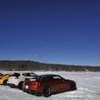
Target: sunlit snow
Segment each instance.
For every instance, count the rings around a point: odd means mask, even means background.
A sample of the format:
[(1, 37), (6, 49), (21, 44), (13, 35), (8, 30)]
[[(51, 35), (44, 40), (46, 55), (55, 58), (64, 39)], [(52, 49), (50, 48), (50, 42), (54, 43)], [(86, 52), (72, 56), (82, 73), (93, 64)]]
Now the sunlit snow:
[[(13, 88), (11, 88), (7, 86), (0, 85), (0, 100), (100, 100), (100, 72), (53, 72), (47, 71), (49, 72), (35, 72), (36, 74), (40, 74), (51, 73), (60, 75), (65, 78), (68, 79), (74, 80), (76, 82), (77, 86), (77, 90), (75, 91), (66, 92), (53, 95), (47, 98), (46, 98), (42, 96), (37, 96), (26, 93), (23, 92), (23, 91)], [(14, 72), (6, 71), (0, 71), (2, 73), (12, 73)]]

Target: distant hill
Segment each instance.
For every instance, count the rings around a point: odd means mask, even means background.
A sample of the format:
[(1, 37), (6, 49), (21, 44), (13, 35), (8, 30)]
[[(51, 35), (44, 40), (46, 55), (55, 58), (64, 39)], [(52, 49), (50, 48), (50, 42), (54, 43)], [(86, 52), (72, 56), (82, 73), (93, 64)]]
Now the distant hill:
[(97, 72), (100, 71), (100, 66), (85, 66), (73, 65), (69, 65), (55, 64), (49, 64), (43, 63), (32, 61), (28, 60), (30, 61), (24, 61), (20, 60), (22, 61), (16, 61), (18, 60), (14, 61), (13, 61), (4, 60), (0, 61), (0, 70), (11, 71), (41, 71), (39, 70), (48, 71), (93, 71)]

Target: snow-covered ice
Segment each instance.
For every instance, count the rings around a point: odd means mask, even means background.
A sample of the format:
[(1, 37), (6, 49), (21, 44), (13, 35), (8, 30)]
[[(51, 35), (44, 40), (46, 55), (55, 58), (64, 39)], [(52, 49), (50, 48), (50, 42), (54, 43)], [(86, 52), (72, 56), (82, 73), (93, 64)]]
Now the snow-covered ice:
[[(23, 91), (13, 88), (11, 88), (7, 86), (0, 85), (0, 100), (100, 100), (100, 72), (63, 72), (65, 71), (61, 72), (53, 72), (47, 71), (49, 72), (34, 72), (37, 74), (43, 74), (48, 73), (61, 75), (63, 77), (67, 79), (70, 79), (75, 81), (77, 85), (77, 90), (75, 91), (70, 91), (70, 92), (68, 91), (66, 92), (53, 95), (47, 98), (46, 98), (42, 96), (37, 96), (22, 92)], [(4, 71), (0, 71), (2, 73), (12, 73), (14, 72)]]

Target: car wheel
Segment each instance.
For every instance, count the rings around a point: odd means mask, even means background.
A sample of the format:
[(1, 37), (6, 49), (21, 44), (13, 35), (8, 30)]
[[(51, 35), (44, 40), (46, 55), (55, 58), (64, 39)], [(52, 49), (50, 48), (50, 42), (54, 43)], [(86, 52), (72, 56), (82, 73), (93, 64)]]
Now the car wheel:
[(10, 85), (11, 88), (14, 88), (14, 86)]
[(5, 80), (3, 83), (3, 85), (7, 85), (7, 81), (9, 80)]
[(23, 81), (22, 83), (21, 81), (18, 85), (18, 89), (20, 89), (21, 91), (22, 87)]
[(48, 85), (48, 87), (45, 87), (43, 90), (43, 95), (44, 97), (48, 97), (51, 96), (51, 89)]

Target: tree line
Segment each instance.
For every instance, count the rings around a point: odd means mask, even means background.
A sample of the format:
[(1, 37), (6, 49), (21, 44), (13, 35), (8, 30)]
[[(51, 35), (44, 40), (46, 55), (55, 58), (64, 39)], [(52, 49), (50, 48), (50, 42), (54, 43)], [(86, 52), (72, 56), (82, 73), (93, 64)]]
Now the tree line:
[(9, 71), (41, 71), (39, 70), (44, 71), (92, 71), (96, 72), (100, 71), (100, 66), (88, 66), (74, 65), (69, 65), (55, 64), (50, 64), (37, 62), (28, 60), (28, 61), (21, 60), (19, 61), (15, 60), (17, 61), (2, 60), (1, 62), (0, 60), (0, 70)]

